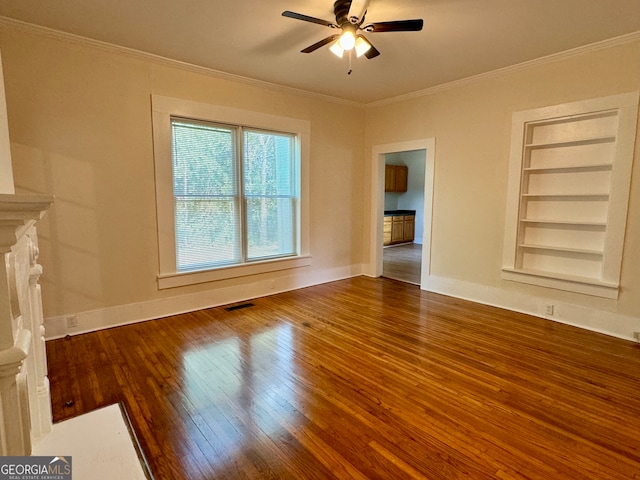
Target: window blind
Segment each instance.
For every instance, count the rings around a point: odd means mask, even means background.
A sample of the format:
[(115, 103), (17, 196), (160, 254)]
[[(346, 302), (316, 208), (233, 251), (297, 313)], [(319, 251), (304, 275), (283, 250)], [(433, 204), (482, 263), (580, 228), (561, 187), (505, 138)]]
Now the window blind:
[(254, 259), (292, 254), (295, 252), (294, 237), (295, 188), (293, 180), (294, 167), (293, 156), (294, 139), (291, 135), (245, 130), (244, 134), (243, 171), (246, 212), (247, 259)]
[(295, 135), (263, 131), (177, 118), (171, 118), (172, 136), (173, 186), (175, 207), (176, 263), (178, 271), (196, 270), (296, 254), (297, 180), (295, 157)]
[(176, 238), (176, 258), (178, 270), (189, 270), (239, 262), (241, 258), (240, 237), (240, 204), (238, 188), (237, 155), (236, 141), (237, 131), (233, 128), (177, 119), (172, 119), (172, 144)]

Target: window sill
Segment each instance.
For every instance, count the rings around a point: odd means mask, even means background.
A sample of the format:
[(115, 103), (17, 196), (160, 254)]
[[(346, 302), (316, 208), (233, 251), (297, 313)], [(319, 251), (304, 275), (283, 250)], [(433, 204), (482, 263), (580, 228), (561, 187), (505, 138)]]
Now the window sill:
[(502, 268), (502, 278), (506, 280), (552, 288), (606, 298), (617, 299), (620, 287), (616, 284), (599, 281), (591, 278), (557, 274), (533, 270), (518, 270), (507, 268)]
[(239, 265), (224, 267), (213, 269), (180, 273), (162, 274), (158, 275), (158, 289), (165, 289), (216, 281), (241, 277), (307, 266), (311, 264), (311, 255), (300, 255), (302, 256), (291, 257)]

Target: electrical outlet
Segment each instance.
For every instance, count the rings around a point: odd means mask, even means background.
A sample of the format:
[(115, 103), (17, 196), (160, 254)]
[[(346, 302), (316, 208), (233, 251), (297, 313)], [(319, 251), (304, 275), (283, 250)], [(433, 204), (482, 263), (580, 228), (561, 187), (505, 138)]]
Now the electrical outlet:
[(78, 321), (76, 316), (74, 315), (72, 315), (67, 317), (67, 328), (74, 328), (78, 326)]
[(545, 314), (548, 315), (553, 315), (554, 313), (554, 305), (552, 304), (546, 304), (545, 307)]

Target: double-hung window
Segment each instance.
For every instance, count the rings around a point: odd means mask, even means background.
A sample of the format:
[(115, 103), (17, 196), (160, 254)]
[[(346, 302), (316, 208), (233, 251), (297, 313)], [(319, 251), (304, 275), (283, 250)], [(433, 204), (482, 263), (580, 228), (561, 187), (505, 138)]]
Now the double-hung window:
[(308, 126), (306, 122), (154, 96), (154, 145), (155, 149), (160, 261), (159, 286), (163, 288), (296, 267), (310, 263), (305, 251), (304, 210), (302, 163), (302, 144), (308, 135)]
[(295, 136), (291, 134), (247, 129), (236, 126), (220, 125), (172, 117), (172, 153), (175, 212), (177, 269), (181, 271), (236, 264), (271, 258), (296, 255), (296, 230), (297, 178), (294, 158)]

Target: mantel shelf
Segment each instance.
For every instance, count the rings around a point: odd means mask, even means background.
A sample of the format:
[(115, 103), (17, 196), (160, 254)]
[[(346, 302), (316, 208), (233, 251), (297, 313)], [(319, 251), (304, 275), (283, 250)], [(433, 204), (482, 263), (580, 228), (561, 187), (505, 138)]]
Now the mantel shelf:
[(54, 195), (30, 195), (8, 194), (0, 194), (0, 252), (7, 252), (22, 234), (20, 232), (24, 230), (26, 226), (41, 219), (54, 202)]
[(54, 202), (54, 195), (18, 194), (0, 194), (0, 221), (9, 220), (28, 220), (30, 219), (39, 220)]

